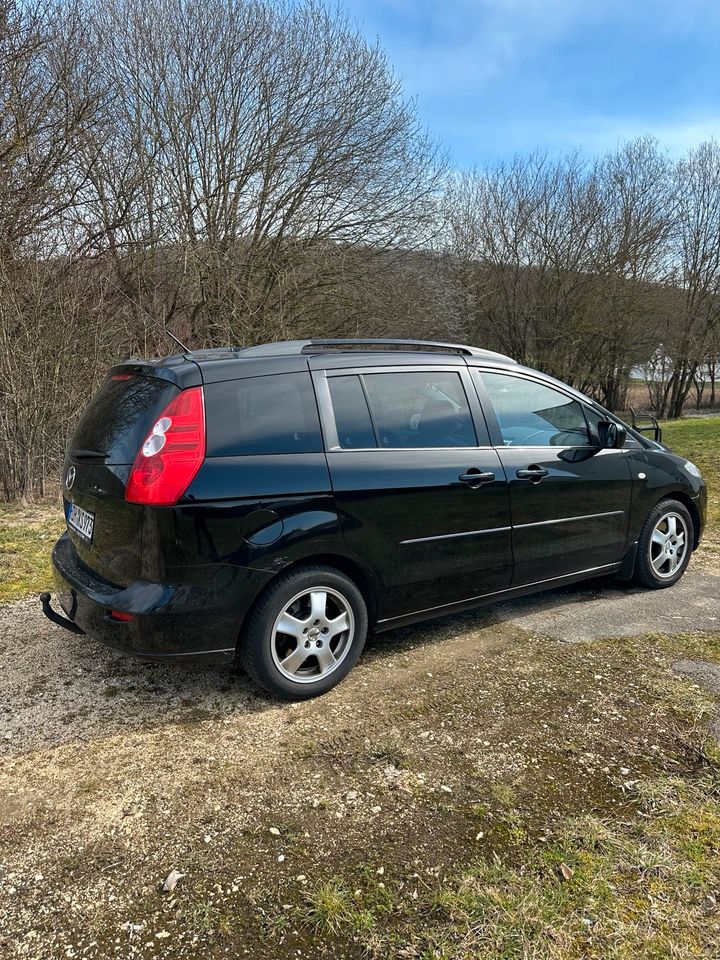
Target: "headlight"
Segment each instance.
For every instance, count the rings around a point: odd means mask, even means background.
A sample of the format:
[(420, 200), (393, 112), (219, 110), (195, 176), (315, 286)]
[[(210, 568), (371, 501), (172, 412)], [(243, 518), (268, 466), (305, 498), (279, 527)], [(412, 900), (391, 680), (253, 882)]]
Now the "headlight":
[(690, 475), (699, 479), (702, 479), (702, 475), (700, 470), (695, 464), (691, 462), (686, 460), (684, 464), (684, 468)]

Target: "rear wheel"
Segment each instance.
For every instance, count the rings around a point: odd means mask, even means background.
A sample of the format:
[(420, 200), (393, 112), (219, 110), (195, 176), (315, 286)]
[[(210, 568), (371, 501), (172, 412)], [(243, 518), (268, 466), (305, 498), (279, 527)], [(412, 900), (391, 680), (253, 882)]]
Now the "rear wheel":
[(249, 674), (257, 683), (273, 694), (288, 700), (308, 699), (328, 691), (343, 679), (356, 663), (363, 649), (367, 632), (367, 610), (362, 594), (351, 580), (337, 570), (320, 566), (309, 566), (289, 572), (272, 583), (248, 618), (241, 656)]
[(639, 539), (637, 560), (633, 579), (638, 583), (649, 588), (659, 589), (671, 586), (681, 578), (689, 562), (693, 544), (694, 531), (692, 519), (686, 507), (681, 502), (669, 499), (660, 502), (651, 510), (646, 519)]

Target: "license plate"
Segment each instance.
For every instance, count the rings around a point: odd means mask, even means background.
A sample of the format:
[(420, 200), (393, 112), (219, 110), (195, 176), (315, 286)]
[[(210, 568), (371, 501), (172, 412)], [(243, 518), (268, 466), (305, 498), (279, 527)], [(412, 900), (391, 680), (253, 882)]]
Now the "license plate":
[(74, 530), (80, 537), (88, 542), (92, 542), (95, 515), (74, 504), (70, 504), (69, 507), (67, 519), (68, 526)]

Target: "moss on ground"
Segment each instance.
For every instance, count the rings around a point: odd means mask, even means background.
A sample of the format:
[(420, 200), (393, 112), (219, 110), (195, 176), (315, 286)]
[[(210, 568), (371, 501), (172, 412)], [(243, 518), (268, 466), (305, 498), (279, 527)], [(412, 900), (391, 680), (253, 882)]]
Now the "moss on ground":
[(0, 602), (7, 602), (50, 589), (52, 585), (52, 574), (50, 556), (53, 545), (64, 529), (64, 520), (60, 500), (33, 503), (0, 504)]

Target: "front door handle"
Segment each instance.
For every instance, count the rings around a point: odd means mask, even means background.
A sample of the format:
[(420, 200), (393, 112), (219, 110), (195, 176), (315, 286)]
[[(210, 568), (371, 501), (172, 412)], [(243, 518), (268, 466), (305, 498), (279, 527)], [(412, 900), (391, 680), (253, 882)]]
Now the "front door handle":
[(472, 488), (476, 489), (487, 483), (495, 481), (495, 474), (489, 471), (483, 472), (476, 468), (470, 468), (467, 473), (461, 474), (458, 479)]
[(525, 469), (518, 469), (516, 473), (516, 478), (523, 480), (529, 480), (536, 483), (540, 482), (545, 477), (549, 475), (549, 471), (546, 469), (537, 465), (531, 465)]

